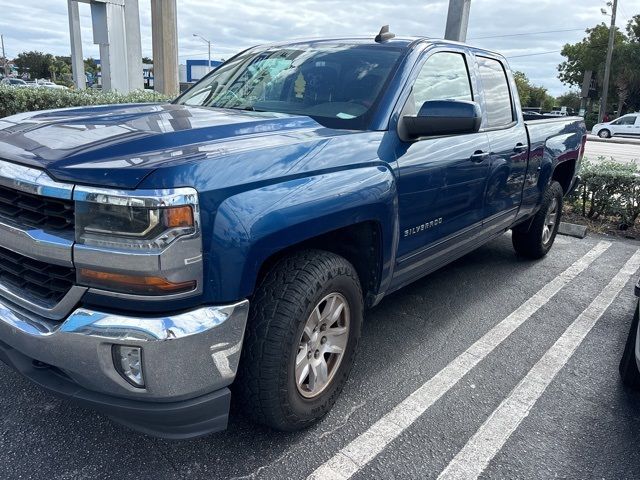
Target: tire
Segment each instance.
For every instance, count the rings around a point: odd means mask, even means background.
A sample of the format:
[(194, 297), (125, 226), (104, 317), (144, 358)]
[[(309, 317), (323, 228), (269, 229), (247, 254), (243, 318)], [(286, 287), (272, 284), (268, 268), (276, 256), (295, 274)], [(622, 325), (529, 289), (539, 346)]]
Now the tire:
[(607, 129), (603, 129), (598, 132), (598, 136), (601, 138), (610, 138), (611, 136), (611, 132)]
[(635, 349), (637, 338), (639, 316), (638, 307), (637, 307), (627, 340), (622, 358), (620, 362), (619, 370), (623, 383), (627, 386), (636, 389), (640, 389), (640, 374), (635, 356)]
[[(363, 312), (363, 295), (355, 268), (345, 259), (332, 253), (318, 250), (306, 250), (287, 257), (275, 264), (259, 283), (252, 301), (237, 378), (234, 386), (235, 400), (252, 420), (278, 430), (293, 431), (304, 428), (318, 421), (331, 409), (345, 384), (353, 363), (361, 331)], [(339, 321), (326, 327), (331, 321), (318, 322), (318, 318), (329, 311), (331, 301)], [(315, 379), (322, 378), (322, 371), (327, 372), (325, 385)], [(344, 346), (342, 355), (326, 351), (338, 349)], [(296, 374), (307, 381), (298, 382)], [(346, 340), (341, 333), (342, 329), (346, 331)], [(320, 368), (323, 361), (327, 369)], [(313, 331), (311, 325), (317, 325)], [(305, 361), (307, 366), (305, 378)]]
[(526, 222), (513, 228), (512, 237), (512, 243), (515, 250), (518, 254), (531, 259), (539, 259), (546, 255), (553, 245), (557, 232), (561, 218), (562, 210), (563, 192), (562, 188), (558, 182), (554, 181), (547, 187), (544, 193), (541, 207), (530, 222)]

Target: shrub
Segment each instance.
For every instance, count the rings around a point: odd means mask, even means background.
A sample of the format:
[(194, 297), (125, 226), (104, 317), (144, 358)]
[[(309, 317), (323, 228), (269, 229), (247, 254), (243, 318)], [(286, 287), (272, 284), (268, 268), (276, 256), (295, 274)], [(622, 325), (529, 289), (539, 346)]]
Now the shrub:
[(79, 106), (126, 103), (168, 102), (169, 98), (151, 91), (138, 91), (127, 94), (123, 94), (112, 92), (104, 92), (97, 90), (63, 90), (43, 88), (17, 88), (5, 86), (0, 86), (0, 118), (24, 112)]
[(622, 224), (629, 226), (634, 224), (640, 215), (640, 173), (635, 163), (629, 163), (623, 164), (601, 158), (596, 162), (584, 161), (581, 169), (582, 185), (574, 194), (573, 206), (575, 212), (594, 220), (609, 218), (619, 219)]
[(588, 133), (589, 131), (590, 133), (594, 125), (598, 123), (598, 114), (596, 113), (590, 112), (585, 115), (585, 122)]

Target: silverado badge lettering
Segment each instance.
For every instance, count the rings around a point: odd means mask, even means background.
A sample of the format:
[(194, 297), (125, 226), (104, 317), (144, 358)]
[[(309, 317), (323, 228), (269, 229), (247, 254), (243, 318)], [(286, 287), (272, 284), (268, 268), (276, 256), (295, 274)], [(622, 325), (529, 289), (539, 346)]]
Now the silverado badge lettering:
[(443, 218), (441, 217), (434, 220), (429, 221), (414, 227), (404, 230), (404, 237), (412, 236), (425, 230), (427, 230), (439, 225), (443, 222)]

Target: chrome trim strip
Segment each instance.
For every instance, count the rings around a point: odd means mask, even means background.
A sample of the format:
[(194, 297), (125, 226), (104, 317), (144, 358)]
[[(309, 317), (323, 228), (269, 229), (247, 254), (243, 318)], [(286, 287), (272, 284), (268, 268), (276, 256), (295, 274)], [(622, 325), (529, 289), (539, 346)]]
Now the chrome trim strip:
[(198, 195), (196, 190), (189, 187), (161, 190), (121, 190), (82, 186), (83, 185), (77, 185), (73, 193), (73, 200), (78, 201), (100, 203), (105, 203), (122, 206), (149, 207), (147, 208), (164, 207), (186, 205), (198, 205)]
[(34, 299), (27, 297), (23, 291), (18, 294), (5, 285), (0, 283), (0, 295), (9, 301), (14, 303), (18, 306), (26, 309), (38, 316), (53, 320), (60, 320), (65, 318), (69, 313), (78, 303), (86, 291), (86, 287), (73, 285), (64, 297), (56, 304), (49, 307), (44, 306)]
[(45, 171), (29, 167), (0, 160), (0, 185), (31, 194), (69, 200), (72, 200), (73, 184), (61, 183), (52, 179)]
[(208, 306), (171, 316), (153, 318), (126, 316), (113, 313), (106, 313), (80, 308), (74, 311), (70, 318), (61, 325), (59, 331), (64, 332), (95, 336), (113, 341), (127, 341), (144, 342), (149, 342), (179, 339), (199, 334), (218, 326), (225, 322), (231, 315), (241, 313), (245, 317), (248, 313), (249, 300), (244, 300), (234, 304), (216, 307)]
[(88, 289), (87, 293), (110, 297), (114, 299), (130, 300), (132, 301), (148, 303), (153, 303), (166, 302), (174, 300), (178, 300), (191, 297), (202, 292), (201, 281), (196, 280), (198, 286), (194, 289), (189, 291), (174, 294), (152, 295), (131, 294), (106, 290), (92, 287)]
[(0, 219), (0, 246), (24, 256), (37, 260), (53, 264), (71, 267), (73, 266), (72, 255), (72, 250), (74, 239), (57, 236), (39, 229), (24, 229)]

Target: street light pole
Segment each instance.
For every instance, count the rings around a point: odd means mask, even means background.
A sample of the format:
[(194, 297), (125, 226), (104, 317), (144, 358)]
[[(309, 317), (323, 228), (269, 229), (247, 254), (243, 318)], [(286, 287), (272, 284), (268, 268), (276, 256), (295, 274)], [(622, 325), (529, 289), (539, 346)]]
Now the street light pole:
[(612, 8), (610, 29), (609, 33), (608, 46), (605, 65), (605, 70), (603, 84), (603, 88), (600, 105), (600, 109), (597, 121), (602, 122), (604, 115), (606, 114), (610, 72), (615, 35), (615, 25), (617, 5), (617, 0), (613, 0)]
[(194, 33), (193, 36), (199, 38), (208, 44), (208, 59), (207, 72), (211, 72), (211, 42), (200, 35)]
[(3, 73), (6, 77), (8, 74), (8, 59), (6, 58), (4, 42), (4, 36), (0, 34), (0, 40), (2, 51), (3, 69)]

